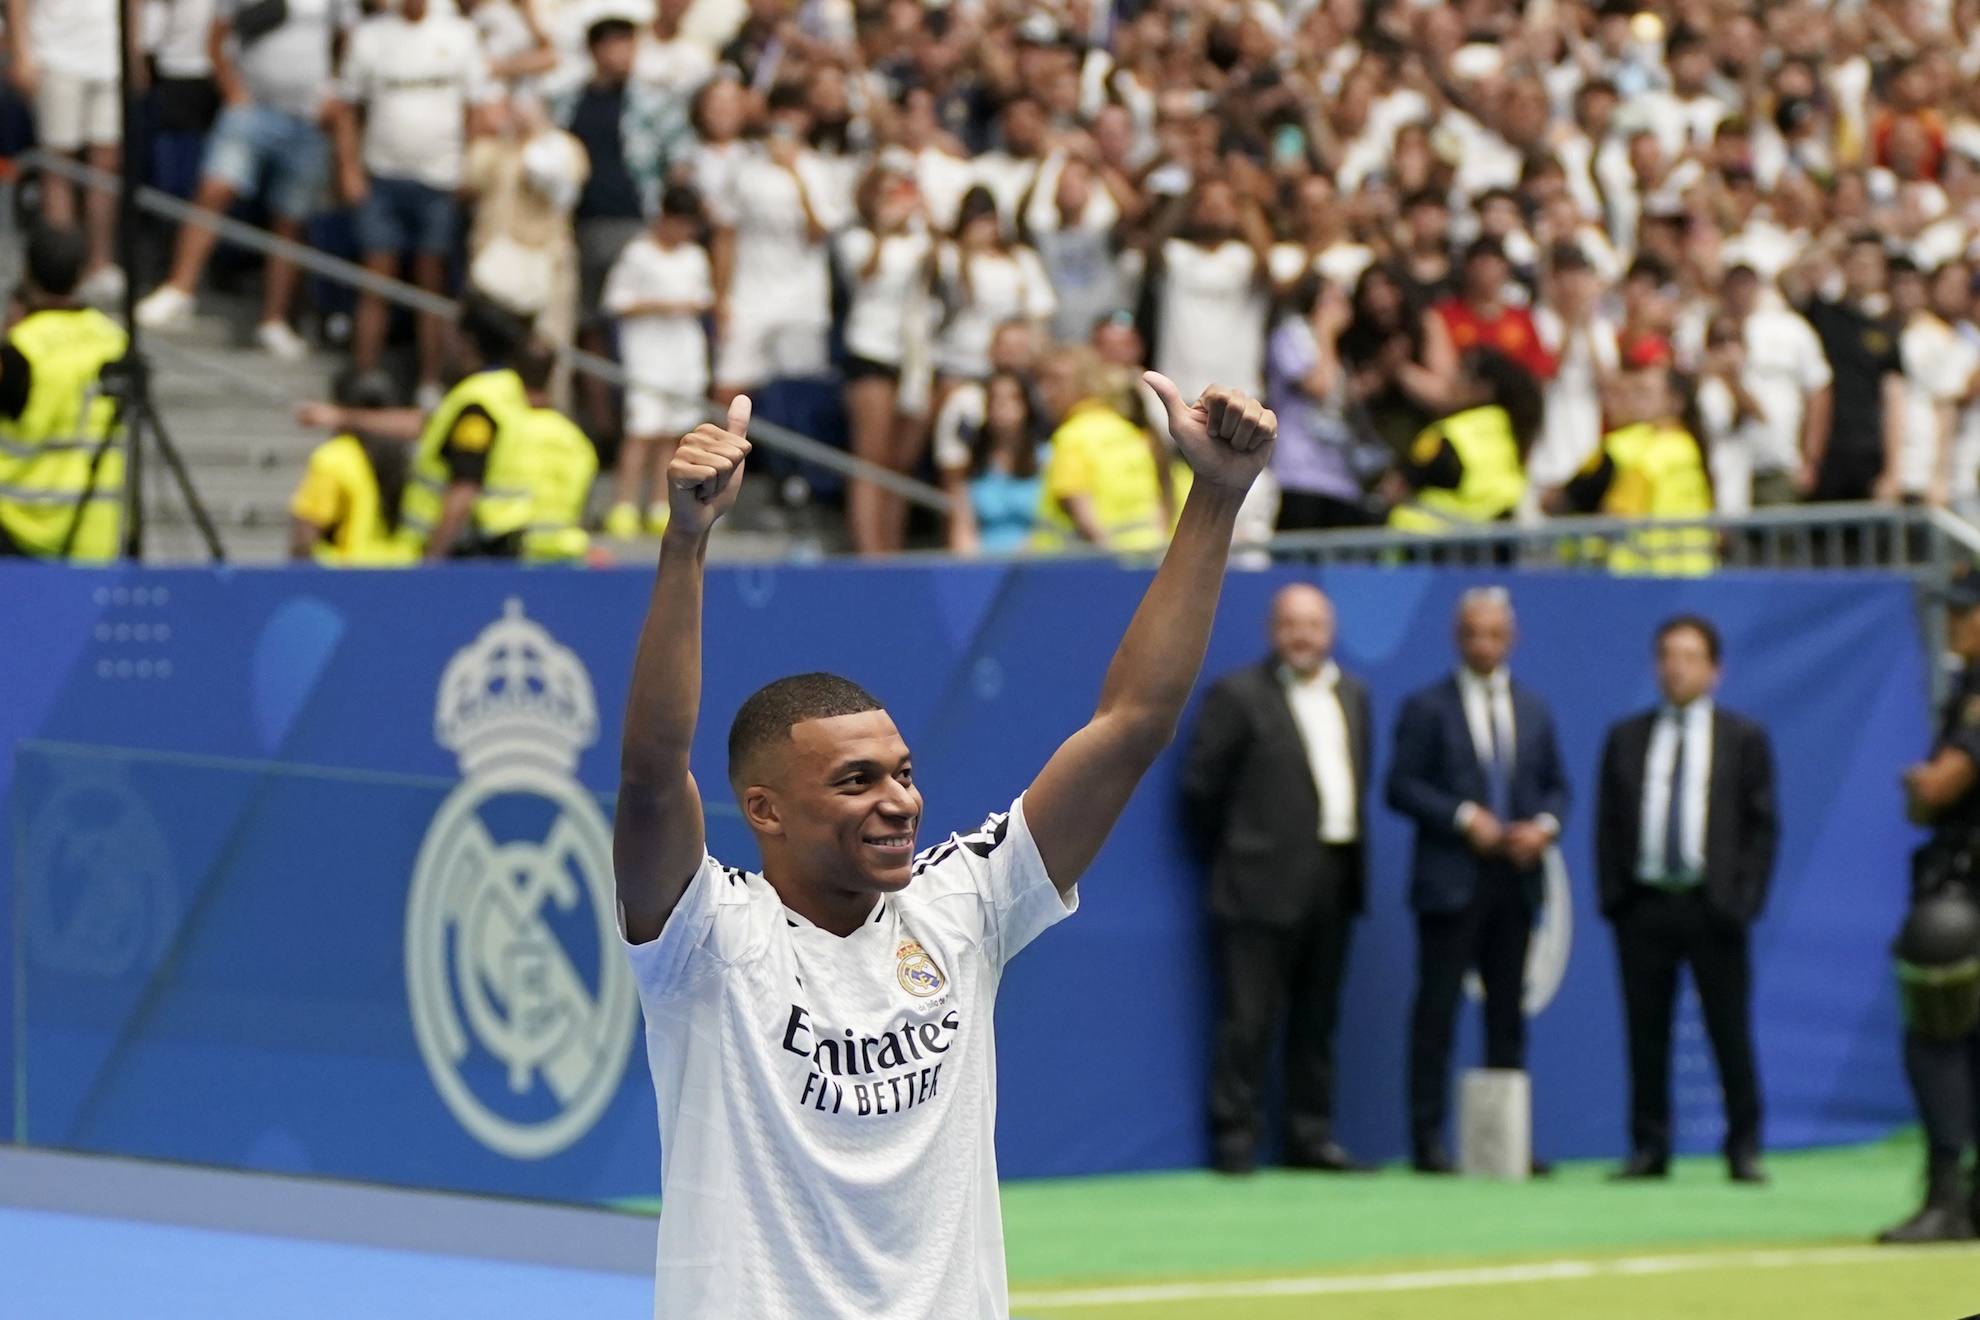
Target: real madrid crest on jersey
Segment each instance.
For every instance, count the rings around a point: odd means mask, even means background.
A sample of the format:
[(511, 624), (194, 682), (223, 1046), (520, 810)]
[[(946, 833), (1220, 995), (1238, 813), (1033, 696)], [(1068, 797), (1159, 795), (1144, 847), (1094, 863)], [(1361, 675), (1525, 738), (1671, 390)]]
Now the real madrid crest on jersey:
[(592, 684), (581, 660), (525, 615), (520, 600), (509, 600), (502, 617), (452, 658), (442, 677), (435, 714), (435, 739), (457, 755), (464, 778), (441, 805), (424, 839), (412, 879), (406, 923), (406, 972), (411, 1013), (421, 1052), (440, 1095), (462, 1126), (489, 1148), (515, 1159), (539, 1159), (567, 1148), (593, 1126), (618, 1088), (638, 1016), (630, 969), (618, 949), (609, 828), (594, 798), (574, 778), (580, 754), (597, 736)]
[(916, 997), (927, 998), (940, 992), (947, 984), (940, 969), (917, 941), (905, 941), (897, 949), (897, 977), (903, 988)]

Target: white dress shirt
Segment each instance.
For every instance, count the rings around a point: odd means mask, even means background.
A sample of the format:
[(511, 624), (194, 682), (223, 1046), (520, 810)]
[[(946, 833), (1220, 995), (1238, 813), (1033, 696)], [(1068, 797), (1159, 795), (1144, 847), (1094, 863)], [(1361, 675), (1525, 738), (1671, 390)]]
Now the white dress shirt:
[[(1509, 778), (1516, 761), (1517, 744), (1508, 670), (1501, 666), (1489, 674), (1481, 676), (1466, 668), (1457, 670), (1457, 680), (1472, 743), (1480, 765), (1491, 778), (1495, 756)], [(1472, 812), (1466, 808), (1486, 805), (1467, 803), (1460, 807), (1456, 821), (1462, 829)]]
[[(1509, 795), (1517, 756), (1517, 732), (1510, 692), (1510, 674), (1503, 665), (1483, 677), (1462, 666), (1456, 675), (1471, 740), (1481, 768), (1491, 777), (1495, 747), (1500, 749)], [(1466, 801), (1459, 806), (1454, 818), (1457, 828), (1464, 829), (1477, 811), (1490, 805)], [(1551, 835), (1558, 836), (1561, 825), (1551, 813), (1541, 813), (1532, 819)]]
[(1336, 664), (1329, 659), (1310, 678), (1302, 679), (1287, 666), (1280, 670), (1288, 702), (1306, 750), (1320, 805), (1319, 836), (1324, 844), (1348, 844), (1357, 841), (1358, 808), (1356, 784), (1345, 714), (1337, 692), (1341, 674)]
[[(1713, 703), (1711, 697), (1700, 697), (1685, 707), (1666, 706), (1653, 725), (1645, 766), (1638, 876), (1646, 882), (1664, 884), (1677, 874), (1699, 880), (1703, 878), (1712, 751)], [(1684, 740), (1684, 777), (1681, 785), (1683, 816), (1680, 858), (1675, 866), (1665, 856), (1665, 839), (1671, 802), (1671, 777), (1681, 729)]]

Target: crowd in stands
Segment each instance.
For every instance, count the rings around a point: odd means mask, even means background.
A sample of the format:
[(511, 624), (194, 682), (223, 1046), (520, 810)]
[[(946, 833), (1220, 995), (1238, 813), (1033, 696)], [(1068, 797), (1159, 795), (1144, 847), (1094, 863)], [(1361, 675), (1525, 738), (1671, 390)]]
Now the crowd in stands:
[[(1380, 524), (1422, 529), (1577, 513), (1675, 518), (1811, 500), (1903, 500), (1980, 512), (1980, 0), (946, 0), (150, 0), (144, 7), (154, 178), (217, 211), (256, 198), (275, 232), (303, 239), (340, 207), (363, 264), (451, 295), (472, 289), (531, 321), (538, 340), (618, 356), (631, 387), (557, 373), (548, 393), (586, 428), (611, 468), (591, 507), (609, 535), (632, 536), (665, 522), (658, 476), (679, 433), (740, 392), (829, 402), (857, 456), (940, 484), (957, 498), (945, 528), (923, 528), (898, 494), (858, 481), (846, 491), (846, 537), (860, 553), (889, 553), (927, 534), (964, 553), (1161, 545), (1187, 484), (1139, 372), (1153, 366), (1192, 395), (1215, 381), (1265, 396), (1281, 419), (1273, 477), (1254, 497), (1240, 534)], [(48, 148), (115, 164), (117, 0), (9, 0), (9, 78)], [(115, 300), (109, 202), (49, 179), (45, 221), (89, 227), (84, 297)], [(167, 278), (136, 305), (142, 326), (167, 332), (192, 317), (212, 235), (181, 227)], [(296, 270), (269, 260), (257, 340), (270, 354), (301, 357)], [(446, 323), (418, 324), (406, 392), (430, 410), (450, 383)], [(350, 319), (351, 365), (368, 370), (389, 357), (390, 308), (361, 297)]]

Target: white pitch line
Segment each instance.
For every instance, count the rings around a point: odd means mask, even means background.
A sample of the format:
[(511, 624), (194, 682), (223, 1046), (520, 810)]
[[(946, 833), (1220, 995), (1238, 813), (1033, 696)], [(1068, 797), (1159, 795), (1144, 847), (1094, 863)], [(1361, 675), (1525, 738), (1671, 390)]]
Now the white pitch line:
[(1498, 1285), (1720, 1269), (1755, 1269), (1907, 1261), (1924, 1254), (1980, 1256), (1980, 1248), (1938, 1246), (1917, 1247), (1869, 1246), (1785, 1249), (1553, 1261), (1492, 1266), (1356, 1275), (1337, 1275), (1067, 1289), (1016, 1293), (1009, 1299), (1013, 1308), (1063, 1308), (1385, 1292)]

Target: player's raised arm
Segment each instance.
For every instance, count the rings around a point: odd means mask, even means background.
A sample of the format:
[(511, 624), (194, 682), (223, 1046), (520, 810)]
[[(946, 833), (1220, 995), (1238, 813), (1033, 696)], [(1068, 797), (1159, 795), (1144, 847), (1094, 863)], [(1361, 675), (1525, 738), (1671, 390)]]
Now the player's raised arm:
[(1172, 738), (1203, 663), (1239, 505), (1267, 460), (1277, 425), (1275, 414), (1239, 391), (1213, 386), (1192, 406), (1167, 378), (1151, 371), (1146, 378), (1166, 406), (1171, 435), (1196, 475), (1169, 548), (1110, 665), (1093, 719), (1056, 752), (1024, 796), (1025, 817), (1053, 883), (1062, 892), (1070, 889), (1093, 860), (1144, 773)]
[(684, 437), (667, 471), (670, 522), (663, 538), (654, 590), (637, 649), (624, 723), (620, 787), (614, 837), (615, 873), (627, 938), (636, 945), (656, 938), (699, 867), (705, 852), (704, 821), (697, 787), (688, 768), (700, 697), (703, 574), (709, 530), (735, 500), (749, 447), (746, 437), (751, 400), (741, 395), (730, 406), (726, 430), (706, 423)]

